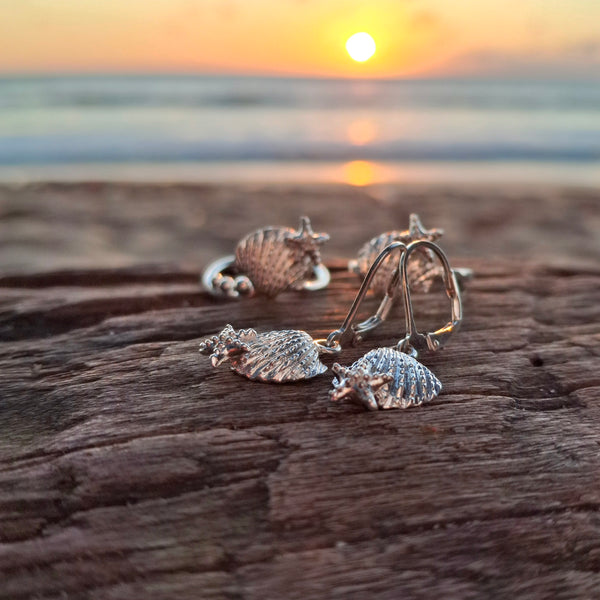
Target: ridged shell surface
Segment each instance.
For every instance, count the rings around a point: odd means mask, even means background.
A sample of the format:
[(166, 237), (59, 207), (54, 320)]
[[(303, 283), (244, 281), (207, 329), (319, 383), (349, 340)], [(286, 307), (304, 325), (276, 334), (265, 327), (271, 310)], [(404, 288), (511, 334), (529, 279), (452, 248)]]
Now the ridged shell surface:
[[(350, 371), (362, 368), (375, 375), (390, 375), (393, 379), (388, 383), (374, 392), (378, 407), (382, 409), (399, 408), (406, 408), (430, 401), (438, 395), (442, 388), (442, 384), (432, 372), (416, 360), (408, 355), (391, 348), (379, 348), (369, 352), (354, 363), (349, 369)], [(337, 377), (333, 382), (334, 386), (339, 385)]]
[(240, 374), (252, 379), (267, 382), (281, 382), (296, 381), (311, 378), (326, 371), (327, 367), (319, 361), (318, 349), (310, 335), (306, 332), (295, 330), (284, 330), (259, 334), (247, 344), (248, 350), (230, 358), (231, 368)]
[[(418, 248), (413, 254), (408, 262), (407, 273), (409, 284), (414, 291), (428, 291), (432, 282), (441, 272), (441, 268), (437, 265), (432, 252), (424, 248)], [(408, 231), (391, 231), (382, 234), (372, 239), (360, 248), (357, 258), (353, 263), (352, 270), (361, 277), (365, 276), (371, 265), (384, 248), (390, 244), (397, 241), (407, 244), (414, 240)], [(399, 254), (392, 254), (384, 260), (374, 278), (371, 287), (378, 294), (384, 295), (393, 273), (398, 264)]]
[(239, 242), (236, 251), (236, 267), (250, 278), (256, 290), (269, 296), (275, 296), (306, 278), (312, 273), (313, 265), (310, 255), (302, 253), (296, 248), (290, 246), (287, 242), (296, 232), (289, 228), (264, 228), (248, 235)]

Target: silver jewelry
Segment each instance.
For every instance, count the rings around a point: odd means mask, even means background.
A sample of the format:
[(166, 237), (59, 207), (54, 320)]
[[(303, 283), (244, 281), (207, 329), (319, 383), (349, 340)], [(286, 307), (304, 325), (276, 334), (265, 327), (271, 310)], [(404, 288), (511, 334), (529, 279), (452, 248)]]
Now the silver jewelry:
[(337, 401), (347, 396), (370, 410), (397, 408), (404, 408), (430, 401), (438, 395), (442, 387), (441, 383), (433, 373), (414, 358), (393, 348), (378, 348), (371, 351), (348, 367), (344, 367), (337, 363), (331, 368), (337, 377), (333, 381), (333, 388), (330, 394), (331, 400)]
[(348, 332), (353, 332), (355, 340), (361, 339), (364, 334), (379, 325), (387, 316), (392, 304), (394, 292), (400, 276), (399, 265), (395, 269), (386, 294), (377, 311), (372, 317), (353, 326), (356, 315), (377, 271), (390, 254), (399, 249), (406, 249), (405, 245), (398, 242), (388, 245), (373, 262), (343, 323), (340, 328), (330, 333), (326, 339), (313, 339), (307, 332), (296, 330), (273, 331), (259, 334), (254, 329), (236, 330), (229, 324), (219, 334), (205, 340), (199, 345), (201, 354), (210, 355), (213, 367), (229, 360), (231, 369), (253, 380), (265, 382), (282, 382), (297, 381), (311, 378), (324, 372), (328, 368), (320, 362), (319, 355), (340, 353), (342, 346), (342, 340)]
[(211, 263), (205, 270), (201, 278), (202, 285), (209, 292), (217, 297), (237, 298), (258, 293), (273, 297), (289, 289), (314, 291), (326, 287), (330, 280), (330, 272), (321, 262), (319, 247), (330, 238), (327, 234), (314, 232), (307, 217), (301, 217), (299, 230), (281, 227), (267, 227), (253, 232), (245, 236), (238, 244), (234, 255), (225, 256)]
[[(430, 401), (438, 395), (442, 388), (442, 384), (432, 372), (416, 360), (420, 352), (424, 350), (436, 351), (443, 347), (451, 336), (459, 327), (462, 320), (462, 304), (455, 270), (451, 268), (445, 255), (439, 246), (428, 240), (420, 240), (410, 243), (403, 249), (399, 267), (407, 333), (395, 348), (380, 348), (372, 350), (348, 367), (344, 367), (335, 362), (332, 369), (336, 375), (330, 395), (331, 400), (337, 401), (347, 397), (370, 410), (398, 408), (406, 408), (419, 405)], [(446, 293), (451, 302), (451, 320), (443, 327), (431, 333), (423, 334), (417, 330), (412, 309), (408, 271), (408, 261), (411, 252), (427, 249), (440, 259)]]
[(201, 343), (199, 352), (211, 355), (211, 363), (215, 367), (228, 360), (233, 370), (249, 379), (267, 382), (276, 382), (297, 381), (311, 378), (326, 371), (327, 367), (319, 361), (319, 350), (313, 339), (305, 332), (297, 330), (289, 330), (275, 331), (259, 334), (253, 329), (234, 330), (231, 325), (227, 325), (219, 334)]
[[(357, 258), (349, 261), (348, 266), (349, 271), (355, 273), (362, 278), (367, 272), (374, 258), (390, 243), (398, 241), (407, 245), (416, 241), (427, 241), (434, 242), (443, 236), (444, 229), (426, 229), (422, 224), (418, 215), (412, 212), (409, 218), (409, 229), (404, 231), (394, 230), (386, 232), (374, 237), (363, 245), (358, 252)], [(428, 248), (423, 247), (418, 250), (415, 256), (407, 267), (408, 282), (416, 291), (429, 292), (434, 282), (442, 276), (442, 268), (436, 261), (433, 252)], [(382, 267), (376, 278), (374, 279), (372, 288), (376, 294), (384, 294), (395, 266), (389, 260)], [(455, 269), (459, 283), (472, 276), (472, 271), (468, 269)]]

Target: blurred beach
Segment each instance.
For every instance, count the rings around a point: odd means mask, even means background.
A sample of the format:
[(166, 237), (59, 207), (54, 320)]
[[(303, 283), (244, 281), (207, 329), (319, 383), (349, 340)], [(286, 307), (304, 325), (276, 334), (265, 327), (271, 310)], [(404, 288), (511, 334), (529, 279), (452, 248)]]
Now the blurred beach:
[(373, 80), (164, 75), (89, 75), (81, 76), (0, 77), (0, 182), (108, 180), (141, 181), (282, 182), (342, 182), (358, 185), (388, 182), (478, 182), (600, 185), (600, 82), (453, 80)]

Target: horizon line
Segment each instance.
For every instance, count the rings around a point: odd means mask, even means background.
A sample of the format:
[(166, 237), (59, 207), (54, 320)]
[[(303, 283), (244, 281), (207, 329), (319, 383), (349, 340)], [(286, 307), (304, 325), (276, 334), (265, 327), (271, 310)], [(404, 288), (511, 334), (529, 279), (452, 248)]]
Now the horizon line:
[(174, 77), (229, 79), (264, 79), (344, 81), (379, 82), (389, 82), (468, 81), (519, 83), (544, 82), (575, 82), (600, 83), (600, 74), (596, 77), (586, 77), (579, 75), (539, 75), (535, 76), (531, 74), (497, 75), (475, 74), (438, 74), (424, 75), (356, 76), (312, 74), (278, 73), (219, 72), (186, 70), (177, 71), (149, 70), (92, 70), (88, 71), (66, 70), (58, 69), (54, 71), (0, 71), (0, 80), (5, 79), (81, 78), (90, 77)]

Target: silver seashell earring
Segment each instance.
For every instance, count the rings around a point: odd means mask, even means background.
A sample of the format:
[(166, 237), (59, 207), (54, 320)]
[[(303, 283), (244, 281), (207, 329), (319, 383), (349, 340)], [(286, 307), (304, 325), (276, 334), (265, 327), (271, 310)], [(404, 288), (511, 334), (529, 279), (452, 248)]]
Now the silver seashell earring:
[(309, 218), (302, 216), (299, 230), (281, 227), (267, 227), (248, 234), (239, 242), (233, 255), (223, 257), (210, 264), (205, 270), (201, 278), (202, 286), (214, 296), (232, 298), (251, 296), (258, 293), (273, 297), (289, 289), (314, 291), (324, 288), (329, 284), (330, 276), (328, 269), (322, 264), (319, 249), (330, 237), (326, 234), (313, 232)]
[(277, 382), (298, 381), (314, 377), (326, 371), (327, 367), (319, 361), (319, 348), (310, 335), (304, 331), (292, 330), (271, 331), (259, 334), (253, 329), (235, 330), (229, 323), (219, 334), (200, 343), (200, 352), (211, 356), (211, 364), (215, 367), (228, 360), (232, 370), (252, 380), (267, 382)]
[[(396, 230), (388, 231), (374, 237), (363, 245), (358, 252), (357, 258), (349, 261), (348, 266), (349, 271), (355, 273), (362, 278), (367, 272), (372, 262), (386, 246), (393, 242), (401, 242), (407, 245), (417, 241), (425, 241), (434, 242), (443, 236), (445, 230), (436, 228), (426, 229), (421, 222), (418, 214), (412, 213), (409, 218), (409, 230), (402, 231)], [(408, 282), (416, 291), (429, 292), (434, 282), (442, 277), (442, 267), (436, 262), (434, 252), (429, 247), (419, 247), (407, 268)], [(389, 259), (382, 267), (373, 282), (372, 288), (377, 295), (384, 294), (394, 268), (393, 264)], [(472, 271), (468, 269), (455, 269), (457, 280), (460, 284), (472, 276)]]
[(312, 378), (326, 371), (327, 367), (320, 360), (320, 354), (338, 354), (342, 349), (342, 340), (347, 333), (353, 332), (355, 340), (360, 340), (363, 334), (377, 327), (387, 316), (393, 302), (394, 289), (399, 279), (399, 264), (395, 269), (386, 294), (377, 311), (372, 317), (358, 324), (353, 324), (361, 304), (381, 264), (395, 251), (406, 248), (403, 243), (395, 242), (386, 247), (375, 260), (368, 271), (359, 291), (341, 327), (331, 332), (327, 338), (313, 339), (308, 333), (298, 330), (288, 330), (259, 333), (252, 329), (235, 330), (231, 325), (227, 325), (219, 334), (205, 340), (200, 345), (200, 352), (211, 357), (211, 364), (215, 367), (228, 360), (232, 370), (250, 379), (265, 382), (290, 382)]
[[(336, 376), (330, 395), (331, 400), (338, 401), (346, 397), (370, 410), (398, 408), (406, 408), (420, 405), (435, 398), (442, 389), (442, 384), (432, 372), (416, 359), (422, 350), (436, 351), (443, 347), (453, 333), (457, 331), (462, 320), (462, 306), (456, 271), (451, 268), (445, 255), (439, 246), (428, 240), (420, 240), (408, 244), (404, 249), (399, 267), (407, 332), (406, 336), (393, 348), (379, 348), (372, 350), (348, 367), (344, 367), (337, 363), (331, 367)], [(451, 302), (451, 320), (443, 327), (433, 332), (425, 334), (418, 332), (414, 318), (410, 296), (410, 285), (407, 265), (411, 252), (427, 249), (440, 259), (446, 293)]]

